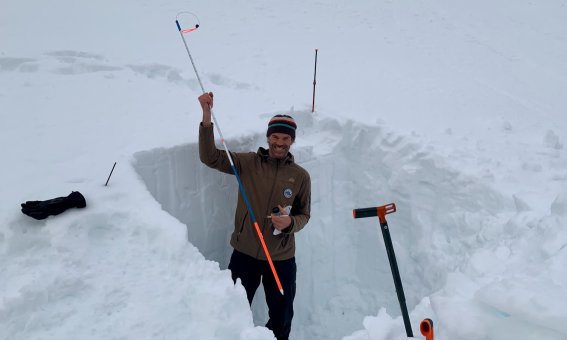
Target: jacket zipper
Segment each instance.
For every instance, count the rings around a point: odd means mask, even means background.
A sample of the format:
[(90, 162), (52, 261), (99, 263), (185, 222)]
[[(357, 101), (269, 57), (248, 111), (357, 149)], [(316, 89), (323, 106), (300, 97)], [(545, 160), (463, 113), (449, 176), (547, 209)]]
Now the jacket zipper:
[(244, 226), (246, 218), (248, 215), (248, 210), (245, 214), (245, 215), (242, 221), (241, 227), (237, 235), (237, 243), (239, 240), (240, 234), (242, 233)]
[[(275, 185), (277, 181), (277, 176), (279, 168), (280, 161), (278, 159), (276, 162), (276, 170), (274, 178), (272, 185), (271, 191), (268, 203), (271, 203), (272, 201), (273, 193)], [(268, 212), (266, 212), (265, 216), (270, 215), (271, 213), (271, 208), (268, 204)], [(265, 231), (266, 225), (265, 223), (262, 227), (262, 232), (264, 235)], [(260, 247), (258, 247), (256, 258), (258, 258), (260, 253)]]
[[(277, 176), (279, 169), (279, 160), (277, 160), (276, 166), (276, 170), (270, 193), (269, 200), (268, 202), (270, 203), (272, 202), (273, 194), (276, 182), (277, 182)], [(266, 216), (270, 215), (272, 207), (271, 208), (268, 204), (268, 211), (266, 212)]]

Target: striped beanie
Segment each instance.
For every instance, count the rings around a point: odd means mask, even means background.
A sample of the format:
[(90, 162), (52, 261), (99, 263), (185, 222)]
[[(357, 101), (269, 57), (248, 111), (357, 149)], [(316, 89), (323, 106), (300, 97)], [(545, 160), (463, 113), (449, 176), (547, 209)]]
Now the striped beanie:
[(272, 117), (268, 124), (268, 127), (266, 135), (268, 137), (273, 133), (282, 133), (287, 134), (291, 136), (294, 141), (295, 139), (295, 133), (297, 126), (295, 120), (291, 116), (287, 115), (276, 115)]

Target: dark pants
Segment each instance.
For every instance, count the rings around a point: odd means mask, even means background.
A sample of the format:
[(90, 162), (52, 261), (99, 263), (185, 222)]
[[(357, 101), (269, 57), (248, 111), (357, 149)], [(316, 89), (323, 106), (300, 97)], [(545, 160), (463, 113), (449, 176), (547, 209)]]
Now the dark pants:
[(269, 319), (266, 325), (274, 334), (278, 340), (288, 340), (293, 316), (293, 302), (296, 291), (296, 268), (295, 258), (281, 261), (273, 261), (275, 267), (284, 291), (284, 296), (280, 293), (268, 262), (256, 259), (240, 252), (234, 250), (228, 267), (231, 271), (233, 280), (236, 284), (236, 279), (240, 279), (246, 291), (249, 303), (251, 304), (255, 293), (261, 281), (264, 287), (266, 301), (269, 311)]

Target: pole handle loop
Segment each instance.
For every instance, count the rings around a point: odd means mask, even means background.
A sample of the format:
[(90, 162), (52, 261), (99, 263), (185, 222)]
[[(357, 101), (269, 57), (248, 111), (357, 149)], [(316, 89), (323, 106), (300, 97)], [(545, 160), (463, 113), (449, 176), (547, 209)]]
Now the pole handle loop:
[[(196, 30), (200, 27), (200, 23), (198, 18), (194, 13), (183, 11), (184, 12), (179, 12), (176, 16), (176, 24), (178, 29), (181, 34), (188, 33), (192, 32)], [(188, 14), (194, 17), (195, 19), (196, 25), (195, 23), (194, 27), (184, 29), (182, 28), (180, 23), (179, 22), (179, 18), (181, 14)]]

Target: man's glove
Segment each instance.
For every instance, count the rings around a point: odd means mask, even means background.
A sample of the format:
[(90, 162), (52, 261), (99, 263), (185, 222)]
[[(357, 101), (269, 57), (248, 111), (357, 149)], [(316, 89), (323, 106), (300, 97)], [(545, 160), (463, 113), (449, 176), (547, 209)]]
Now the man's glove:
[(66, 197), (60, 197), (43, 201), (28, 201), (21, 204), (22, 212), (27, 215), (39, 220), (44, 219), (51, 215), (57, 215), (70, 208), (82, 208), (86, 207), (86, 203), (85, 199), (81, 193), (73, 191), (71, 194)]

